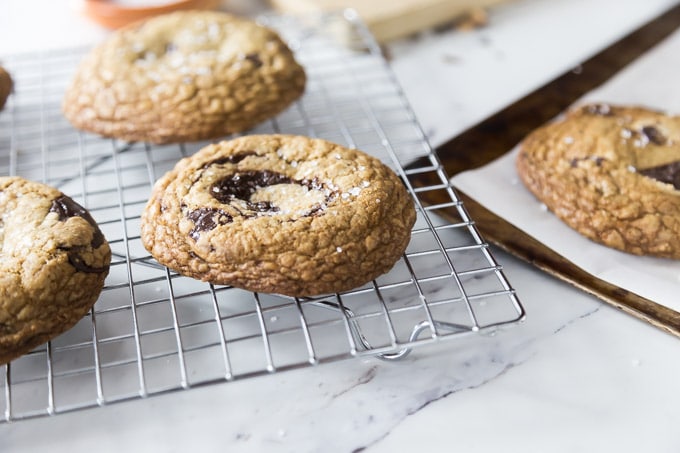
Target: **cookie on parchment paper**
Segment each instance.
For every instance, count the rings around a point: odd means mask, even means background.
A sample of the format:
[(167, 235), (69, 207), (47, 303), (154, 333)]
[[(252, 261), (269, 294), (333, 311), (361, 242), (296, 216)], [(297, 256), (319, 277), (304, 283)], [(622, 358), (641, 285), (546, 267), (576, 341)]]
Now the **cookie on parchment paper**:
[(247, 130), (281, 112), (303, 93), (306, 80), (304, 69), (296, 62), (293, 54), (277, 33), (248, 19), (213, 11), (182, 11), (159, 16), (119, 29), (88, 55), (80, 65), (63, 101), (63, 113), (75, 127), (106, 136), (124, 140), (163, 143), (207, 140)]
[(591, 104), (572, 109), (563, 117), (534, 131), (520, 145), (516, 166), (521, 179), (534, 195), (569, 226), (590, 239), (610, 247), (634, 254), (680, 259), (680, 117), (642, 107), (601, 104)]
[(251, 135), (211, 145), (181, 161), (155, 184), (151, 197), (142, 215), (141, 236), (144, 245), (159, 262), (184, 275), (218, 284), (230, 285), (253, 291), (277, 293), (292, 296), (308, 296), (345, 291), (362, 285), (390, 270), (402, 255), (408, 243), (416, 215), (413, 201), (399, 177), (379, 160), (364, 153), (322, 140), (299, 136), (275, 135)]

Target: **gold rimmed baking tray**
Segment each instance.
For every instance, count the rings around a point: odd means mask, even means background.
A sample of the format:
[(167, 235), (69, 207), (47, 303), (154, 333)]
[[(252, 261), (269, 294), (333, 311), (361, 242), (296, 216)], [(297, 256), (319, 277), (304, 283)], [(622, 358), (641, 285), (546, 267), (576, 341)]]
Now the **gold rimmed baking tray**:
[[(569, 71), (437, 148), (436, 151), (447, 173), (452, 176), (466, 170), (480, 167), (508, 152), (530, 132), (560, 114), (580, 97), (602, 84), (623, 68), (667, 37), (680, 26), (680, 6), (675, 6), (656, 18), (587, 60), (575, 70)], [(646, 321), (674, 335), (680, 336), (680, 313), (595, 277), (490, 211), (466, 194), (459, 191), (460, 196), (485, 239), (550, 274), (596, 296), (611, 305)], [(426, 201), (435, 204), (440, 202), (435, 196), (430, 196)], [(419, 183), (428, 184), (424, 177)]]

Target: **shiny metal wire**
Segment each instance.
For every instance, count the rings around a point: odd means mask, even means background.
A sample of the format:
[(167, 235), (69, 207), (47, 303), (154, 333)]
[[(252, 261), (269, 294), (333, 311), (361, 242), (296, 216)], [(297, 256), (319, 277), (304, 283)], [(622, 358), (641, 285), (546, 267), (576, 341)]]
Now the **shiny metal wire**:
[[(54, 185), (89, 208), (112, 246), (113, 260), (107, 284), (92, 312), (70, 331), (0, 369), (0, 405), (4, 422), (55, 414), (359, 356), (372, 356), (391, 361), (405, 358), (416, 346), (518, 323), (525, 315), (517, 296), (458, 199), (375, 41), (353, 13), (302, 18), (266, 16), (258, 20), (279, 30), (294, 49), (309, 75), (305, 96), (283, 114), (255, 129), (257, 133), (281, 132), (321, 137), (369, 152), (390, 165), (402, 179), (416, 201), (418, 216), (407, 252), (388, 274), (346, 293), (306, 299), (252, 293), (228, 287), (209, 285), (176, 274), (157, 264), (140, 245), (138, 219), (155, 179), (206, 143), (155, 146), (141, 143), (121, 143), (73, 130), (60, 113), (61, 95), (85, 49), (27, 55), (3, 56), (3, 63), (13, 73), (17, 86), (0, 118), (0, 175), (19, 175)], [(424, 204), (420, 197), (431, 190), (443, 194), (448, 201), (436, 206)], [(428, 186), (414, 185), (425, 174), (438, 182)]]

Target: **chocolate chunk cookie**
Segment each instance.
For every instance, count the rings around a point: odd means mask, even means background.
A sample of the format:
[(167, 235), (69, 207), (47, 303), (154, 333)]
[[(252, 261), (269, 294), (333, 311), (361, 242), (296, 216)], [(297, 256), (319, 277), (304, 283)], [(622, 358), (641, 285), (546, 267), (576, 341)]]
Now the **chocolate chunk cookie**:
[(388, 271), (400, 257), (408, 244), (415, 217), (414, 203), (399, 177), (376, 158), (323, 140), (297, 136), (275, 135), (252, 135), (211, 145), (177, 163), (175, 168), (157, 181), (142, 217), (141, 234), (144, 245), (159, 262), (185, 275), (218, 284), (225, 284), (253, 291), (278, 293), (293, 296), (307, 296), (344, 291), (361, 285)]
[(564, 118), (540, 128), (528, 136), (521, 144), (516, 164), (521, 179), (537, 198), (568, 225), (590, 239), (611, 247), (634, 254), (680, 259), (680, 118), (644, 108), (592, 104), (573, 109)]
[(91, 215), (82, 207), (56, 189), (17, 177), (0, 177), (0, 364), (6, 363), (64, 332), (85, 315), (97, 299), (108, 273), (110, 258), (109, 246)]
[(0, 65), (0, 111), (4, 106), (6, 101), (13, 88), (13, 83), (11, 78), (8, 72)]
[(249, 20), (214, 11), (183, 11), (160, 16), (122, 28), (114, 33), (82, 62), (64, 98), (62, 111), (74, 126), (92, 132), (129, 141), (144, 141), (161, 143), (206, 140), (245, 130), (279, 113), (302, 94), (306, 80), (304, 70), (295, 60), (291, 51), (275, 32)]

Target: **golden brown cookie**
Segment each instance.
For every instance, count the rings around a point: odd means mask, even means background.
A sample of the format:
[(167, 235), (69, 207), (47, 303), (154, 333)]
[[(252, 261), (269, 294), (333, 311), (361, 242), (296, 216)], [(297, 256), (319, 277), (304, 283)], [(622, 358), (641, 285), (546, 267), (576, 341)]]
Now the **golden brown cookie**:
[(88, 311), (97, 299), (108, 273), (110, 258), (109, 246), (94, 220), (86, 210), (56, 189), (17, 177), (0, 177), (0, 364), (6, 363), (64, 332), (78, 322)]
[(6, 101), (13, 88), (13, 83), (11, 78), (8, 72), (0, 65), (0, 111), (4, 106)]
[(125, 27), (115, 32), (103, 43), (92, 51), (81, 64), (64, 98), (62, 111), (74, 126), (92, 132), (129, 141), (144, 141), (160, 143), (206, 140), (246, 130), (282, 111), (303, 93), (306, 78), (303, 68), (296, 62), (291, 51), (275, 32), (246, 19), (215, 11), (183, 11), (160, 16)]
[(534, 195), (567, 224), (588, 238), (611, 247), (634, 254), (680, 259), (680, 118), (644, 108), (593, 104), (576, 108), (557, 121), (543, 126), (528, 136), (521, 144), (516, 163), (521, 179)]
[(371, 156), (327, 141), (299, 136), (273, 135), (252, 135), (211, 145), (177, 163), (175, 168), (157, 181), (142, 217), (141, 233), (143, 244), (159, 262), (185, 275), (218, 284), (230, 285), (253, 291), (278, 293), (293, 296), (307, 296), (344, 291), (361, 285), (388, 271), (400, 257), (406, 248), (415, 219), (414, 203), (403, 184), (393, 171)]

